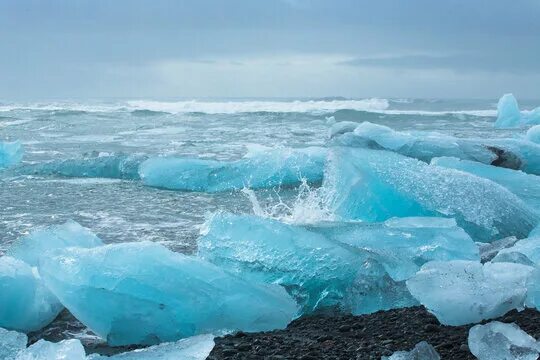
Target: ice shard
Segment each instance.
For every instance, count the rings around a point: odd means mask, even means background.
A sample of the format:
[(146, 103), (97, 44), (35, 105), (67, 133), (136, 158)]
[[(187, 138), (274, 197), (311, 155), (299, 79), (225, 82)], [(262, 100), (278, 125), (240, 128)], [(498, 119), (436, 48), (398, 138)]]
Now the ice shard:
[(357, 219), (370, 222), (384, 221), (392, 217), (425, 216), (454, 217), (459, 225), (477, 241), (488, 242), (510, 236), (525, 238), (539, 220), (538, 216), (521, 200), (505, 188), (489, 180), (459, 171), (432, 165), (388, 151), (340, 147), (334, 147), (329, 155), (323, 187), (328, 199), (328, 207), (343, 219)]
[(540, 124), (540, 107), (536, 108), (531, 111), (526, 111), (520, 112), (518, 102), (512, 94), (504, 94), (499, 100), (497, 108), (498, 112), (498, 116), (494, 127), (501, 128), (515, 128), (528, 125)]
[(264, 188), (280, 186), (292, 186), (300, 184), (304, 178), (309, 183), (318, 183), (322, 182), (326, 154), (326, 150), (322, 148), (307, 148), (302, 150), (288, 149), (271, 150), (267, 152), (254, 154), (236, 161), (227, 162), (211, 160), (164, 157), (151, 158), (141, 164), (139, 172), (143, 183), (148, 186), (176, 190), (214, 192), (236, 190), (244, 188)]
[(5, 360), (16, 360), (17, 356), (21, 351), (25, 350), (28, 340), (27, 336), (25, 334), (0, 328), (0, 359)]
[(328, 223), (303, 227), (285, 224), (278, 221), (254, 216), (217, 213), (208, 221), (199, 242), (199, 255), (217, 265), (248, 278), (281, 284), (304, 305), (304, 311), (310, 311), (320, 307), (338, 305), (356, 313), (379, 310), (411, 303), (406, 291), (402, 291), (401, 296), (395, 296), (395, 305), (390, 301), (380, 308), (374, 305), (379, 297), (391, 299), (391, 292), (397, 293), (404, 289), (400, 283), (416, 273), (422, 264), (432, 260), (466, 259), (479, 260), (478, 249), (469, 236), (450, 219), (426, 218), (391, 219), (384, 223), (374, 224), (350, 223)]
[(74, 339), (70, 340), (64, 340), (57, 343), (48, 342), (44, 340), (40, 340), (18, 354), (15, 360), (86, 360), (86, 354), (82, 344), (79, 340)]
[(468, 345), (471, 352), (478, 360), (534, 360), (538, 359), (540, 350), (540, 345), (535, 339), (520, 328), (515, 324), (510, 324), (494, 321), (484, 325), (476, 325), (469, 330)]
[(455, 260), (454, 261), (444, 262), (435, 261), (425, 264), (417, 274), (407, 281), (407, 286), (413, 296), (431, 312), (435, 315), (441, 323), (454, 326), (475, 323), (500, 316), (513, 309), (523, 308), (527, 291), (526, 284), (528, 278), (533, 270), (533, 267), (511, 263), (487, 263), (483, 265), (479, 262)]
[(537, 144), (540, 144), (540, 125), (537, 125), (532, 127), (527, 131), (526, 135), (526, 139)]
[(21, 161), (23, 156), (23, 149), (21, 143), (17, 141), (13, 142), (4, 142), (0, 141), (0, 169), (9, 167), (15, 165)]
[(398, 351), (394, 353), (389, 357), (383, 356), (380, 360), (440, 360), (440, 356), (435, 349), (435, 348), (425, 341), (422, 341), (415, 346), (411, 351)]
[(248, 282), (230, 274), (215, 266), (202, 260), (173, 252), (158, 244), (146, 242), (107, 245), (91, 249), (76, 248), (60, 249), (41, 259), (39, 269), (47, 286), (78, 319), (113, 346), (131, 344), (156, 344), (204, 333), (225, 330), (259, 331), (285, 327), (297, 312), (297, 304), (280, 286)]
[(525, 173), (518, 170), (507, 169), (484, 164), (477, 162), (447, 157), (437, 158), (432, 160), (432, 164), (439, 166), (445, 167), (467, 172), (493, 181), (501, 185), (509, 190), (516, 195), (540, 215), (540, 176)]

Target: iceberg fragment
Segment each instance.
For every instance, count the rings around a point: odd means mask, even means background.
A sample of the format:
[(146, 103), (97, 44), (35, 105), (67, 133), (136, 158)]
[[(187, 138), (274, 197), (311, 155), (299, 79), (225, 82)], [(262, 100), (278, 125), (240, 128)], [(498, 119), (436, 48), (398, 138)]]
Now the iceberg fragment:
[(476, 325), (469, 330), (468, 343), (469, 348), (472, 354), (476, 356), (479, 360), (535, 360), (539, 358), (540, 346), (535, 339), (513, 323), (510, 324), (494, 321), (484, 325)]
[(17, 356), (22, 350), (26, 349), (26, 347), (28, 340), (27, 336), (25, 334), (14, 331), (9, 331), (0, 327), (0, 359), (5, 360), (15, 360)]
[(481, 261), (484, 262), (490, 261), (498, 254), (500, 250), (513, 246), (518, 240), (516, 237), (512, 236), (513, 237), (509, 237), (494, 241), (490, 243), (483, 243), (479, 242), (477, 243), (480, 253)]
[(171, 343), (165, 343), (145, 348), (127, 352), (108, 357), (95, 355), (90, 355), (86, 360), (157, 360), (205, 360), (213, 349), (214, 345), (214, 335), (205, 334), (184, 339)]
[(479, 262), (456, 260), (445, 262), (434, 261), (425, 264), (417, 274), (406, 282), (409, 290), (413, 296), (431, 312), (435, 315), (440, 322), (447, 325), (461, 325), (478, 322), (500, 316), (513, 309), (523, 308), (527, 291), (526, 282), (532, 271), (533, 267), (511, 263), (487, 263), (483, 265)]
[[(465, 259), (479, 260), (478, 250), (472, 240), (452, 219), (428, 218), (393, 219), (381, 224), (333, 223), (304, 227), (285, 224), (274, 220), (254, 216), (217, 213), (209, 220), (199, 241), (199, 255), (212, 263), (248, 278), (282, 284), (304, 307), (304, 311), (310, 311), (320, 307), (338, 305), (354, 313), (362, 313), (411, 304), (410, 296), (400, 282), (415, 274), (423, 263), (433, 260)], [(381, 297), (390, 301), (376, 304)], [(391, 292), (396, 294), (392, 300)]]
[(535, 125), (528, 130), (526, 134), (526, 139), (537, 144), (540, 144), (540, 125)]
[(380, 360), (440, 360), (440, 356), (437, 352), (434, 347), (425, 341), (423, 341), (415, 345), (414, 350), (408, 351), (398, 351), (394, 353), (389, 357), (383, 356)]
[(259, 331), (285, 327), (297, 312), (297, 305), (280, 286), (253, 283), (242, 280), (202, 260), (173, 252), (158, 244), (146, 242), (107, 245), (91, 249), (77, 248), (59, 249), (40, 259), (39, 271), (49, 289), (56, 295), (75, 317), (112, 345), (145, 344), (173, 341), (189, 336), (223, 330)]
[(530, 111), (520, 112), (518, 103), (515, 97), (511, 94), (504, 94), (499, 100), (497, 108), (498, 112), (498, 116), (494, 127), (501, 128), (515, 128), (526, 125), (540, 124), (540, 107)]
[(299, 185), (304, 178), (309, 183), (318, 183), (322, 182), (326, 153), (326, 149), (320, 148), (307, 148), (299, 150), (288, 149), (272, 150), (268, 152), (255, 154), (236, 161), (226, 162), (211, 160), (161, 157), (151, 158), (142, 163), (139, 170), (140, 176), (145, 185), (155, 187), (176, 190), (216, 192), (241, 189), (245, 187), (252, 188), (265, 188), (279, 186), (290, 186)]
[(515, 262), (539, 265), (540, 265), (540, 236), (538, 237), (530, 237), (516, 242), (513, 246), (500, 250), (496, 257), (492, 260), (495, 262)]
[(9, 167), (14, 165), (18, 163), (22, 160), (23, 154), (23, 149), (21, 143), (17, 141), (13, 142), (4, 142), (0, 141), (0, 169)]
[(75, 339), (70, 340), (64, 340), (57, 343), (48, 342), (44, 340), (40, 340), (18, 354), (16, 360), (86, 360), (86, 353), (80, 341)]
[(484, 164), (477, 162), (465, 160), (461, 160), (457, 158), (444, 157), (433, 159), (431, 164), (463, 171), (491, 180), (505, 187), (521, 199), (538, 213), (540, 213), (540, 176), (525, 173), (518, 170), (507, 169)]
[(28, 332), (38, 330), (50, 323), (60, 312), (63, 308), (62, 304), (55, 297), (43, 284), (37, 273), (27, 264), (22, 261), (9, 256), (2, 256), (0, 259), (0, 327), (24, 332)]
[(477, 241), (488, 242), (510, 236), (524, 238), (538, 222), (538, 216), (517, 197), (505, 188), (491, 181), (459, 171), (432, 165), (391, 152), (356, 148), (335, 147), (329, 154), (323, 188), (328, 195), (328, 207), (343, 219), (358, 219), (370, 222), (384, 221), (392, 217), (429, 216), (454, 217), (459, 225)]

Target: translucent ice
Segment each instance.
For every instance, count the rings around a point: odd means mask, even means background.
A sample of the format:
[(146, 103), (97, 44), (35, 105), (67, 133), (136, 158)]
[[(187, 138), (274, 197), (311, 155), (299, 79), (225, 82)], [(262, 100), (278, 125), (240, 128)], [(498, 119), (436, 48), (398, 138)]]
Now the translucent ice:
[(165, 343), (116, 355), (109, 357), (92, 355), (88, 357), (88, 360), (161, 360), (205, 360), (214, 347), (214, 335), (198, 335), (171, 343)]
[(535, 360), (539, 357), (540, 346), (534, 338), (521, 329), (515, 324), (502, 323), (497, 321), (494, 321), (484, 325), (476, 325), (469, 330), (468, 345), (471, 352), (479, 360)]
[(537, 212), (540, 213), (540, 176), (525, 173), (518, 170), (507, 169), (484, 164), (477, 162), (465, 160), (460, 160), (456, 158), (442, 157), (444, 158), (436, 158), (432, 160), (432, 164), (463, 171), (491, 180), (503, 186), (516, 195)]
[(504, 94), (499, 100), (497, 108), (498, 110), (498, 116), (494, 127), (501, 128), (514, 128), (526, 125), (540, 124), (540, 107), (530, 111), (520, 112), (518, 102), (512, 94)]
[(22, 261), (9, 256), (4, 256), (0, 258), (0, 327), (25, 332), (38, 330), (50, 323), (59, 314), (63, 307), (56, 298), (43, 284), (36, 271), (27, 264)]
[(527, 131), (526, 135), (526, 139), (530, 141), (535, 143), (540, 144), (540, 125), (537, 125), (532, 127)]
[(513, 309), (523, 307), (527, 290), (526, 282), (532, 271), (533, 267), (511, 263), (487, 263), (483, 265), (478, 262), (455, 260), (456, 261), (443, 262), (435, 261), (425, 264), (417, 274), (407, 281), (407, 286), (413, 296), (431, 312), (436, 316), (441, 323), (448, 325), (460, 325), (479, 322), (483, 320), (500, 316)]
[(84, 348), (79, 340), (71, 339), (73, 340), (66, 340), (56, 343), (49, 342), (44, 340), (40, 340), (18, 354), (16, 360), (86, 360), (86, 356)]
[(148, 159), (140, 165), (140, 175), (145, 185), (162, 188), (178, 190), (215, 192), (247, 188), (262, 188), (278, 186), (291, 186), (300, 184), (303, 178), (310, 183), (317, 183), (322, 182), (326, 150), (322, 148), (308, 148), (300, 150), (287, 149), (273, 150), (263, 153), (258, 153), (233, 162), (225, 162), (210, 160), (160, 157)]
[(409, 351), (398, 351), (393, 354), (389, 357), (383, 356), (381, 360), (439, 360), (440, 357), (435, 348), (425, 341), (422, 341), (415, 346), (413, 350)]
[(15, 360), (19, 352), (26, 349), (27, 342), (28, 340), (26, 335), (15, 331), (9, 331), (0, 327), (0, 359), (5, 360)]
[(20, 162), (23, 156), (23, 150), (22, 146), (19, 141), (13, 142), (4, 142), (0, 141), (0, 169), (9, 167), (14, 165)]
[[(199, 241), (199, 255), (219, 266), (252, 279), (278, 283), (284, 286), (302, 303), (307, 311), (319, 307), (339, 304), (343, 307), (351, 306), (353, 312), (365, 312), (366, 305), (376, 293), (384, 296), (384, 291), (393, 291), (401, 286), (397, 283), (413, 276), (422, 264), (431, 260), (465, 259), (479, 260), (478, 250), (471, 238), (450, 219), (428, 218), (393, 219), (381, 224), (335, 223), (304, 227), (289, 225), (273, 220), (252, 216), (217, 213), (207, 224)], [(376, 290), (385, 280), (388, 285)], [(373, 291), (365, 292), (370, 286)], [(373, 311), (381, 310), (375, 307)]]
[(247, 282), (230, 274), (200, 259), (172, 252), (159, 244), (148, 242), (107, 245), (91, 249), (73, 248), (57, 250), (40, 260), (39, 270), (48, 287), (77, 318), (112, 345), (139, 344), (154, 344), (167, 341), (174, 341), (184, 337), (226, 329), (231, 330), (259, 331), (285, 327), (297, 312), (297, 305), (281, 287)]
[(418, 216), (431, 216), (454, 217), (459, 225), (477, 241), (488, 242), (505, 237), (512, 236), (524, 238), (538, 222), (538, 216), (517, 197), (505, 188), (491, 181), (459, 171), (426, 164), (420, 161), (387, 151), (353, 148), (335, 147), (329, 154), (323, 187), (328, 196), (328, 206), (339, 216), (345, 219), (358, 219), (371, 222), (383, 221), (393, 217)]
[(506, 261), (507, 262), (515, 262), (511, 259), (519, 259), (520, 263), (527, 262), (521, 257), (514, 254), (519, 254), (523, 255), (534, 264), (540, 267), (540, 236), (528, 237), (530, 238), (523, 239), (517, 242), (512, 246), (501, 250), (494, 259), (493, 261), (498, 262)]
[(540, 237), (540, 224), (538, 225), (530, 232), (529, 237)]

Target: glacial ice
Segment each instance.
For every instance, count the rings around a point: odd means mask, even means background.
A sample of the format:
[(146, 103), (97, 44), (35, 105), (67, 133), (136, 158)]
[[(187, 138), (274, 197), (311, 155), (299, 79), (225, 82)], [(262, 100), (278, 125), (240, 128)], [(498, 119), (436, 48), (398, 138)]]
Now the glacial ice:
[(531, 125), (540, 124), (540, 106), (531, 111), (520, 112), (518, 103), (515, 97), (511, 94), (504, 94), (499, 100), (497, 108), (498, 112), (498, 116), (494, 127), (501, 128), (515, 128), (527, 125)]
[(478, 360), (535, 360), (539, 357), (540, 345), (535, 339), (513, 323), (510, 324), (494, 321), (484, 325), (476, 325), (469, 330), (468, 345), (471, 352)]
[(89, 248), (103, 245), (103, 241), (88, 229), (83, 227), (73, 220), (69, 220), (65, 223), (60, 225), (55, 225), (33, 231), (28, 235), (20, 238), (8, 248), (7, 255), (21, 260), (32, 266), (37, 266), (39, 259), (44, 253), (53, 249), (72, 247), (78, 247)]
[[(540, 266), (540, 236), (537, 237), (530, 237), (516, 242), (513, 246), (500, 250), (493, 260), (495, 262), (515, 262), (514, 258), (520, 263), (524, 263), (528, 264), (532, 263), (536, 265), (536, 266)], [(521, 256), (516, 255), (517, 253), (526, 257), (525, 259)]]
[(388, 151), (373, 150), (356, 148), (335, 147), (329, 154), (323, 186), (324, 191), (328, 194), (328, 207), (343, 219), (358, 219), (370, 222), (384, 221), (392, 217), (429, 216), (454, 217), (459, 225), (476, 241), (488, 242), (510, 236), (524, 238), (538, 222), (538, 216), (517, 197), (505, 188), (489, 180), (455, 170), (432, 165)]
[(27, 344), (28, 339), (26, 335), (15, 331), (11, 331), (1, 328), (0, 329), (0, 359), (5, 360), (15, 360), (19, 352), (25, 349)]
[(528, 130), (526, 134), (526, 139), (537, 144), (540, 144), (540, 125), (535, 125)]
[(86, 360), (86, 353), (80, 341), (75, 339), (65, 340), (56, 343), (49, 342), (44, 340), (40, 340), (19, 353), (15, 360)]
[[(392, 219), (380, 224), (344, 223), (329, 223), (304, 227), (285, 224), (274, 220), (254, 216), (217, 213), (209, 220), (199, 241), (199, 255), (209, 261), (228, 270), (253, 280), (280, 283), (304, 306), (304, 311), (310, 311), (319, 307), (338, 305), (356, 313), (366, 313), (368, 308), (375, 311), (385, 308), (398, 307), (412, 303), (406, 291), (401, 291), (402, 296), (395, 296), (395, 303), (390, 295), (392, 291), (404, 290), (400, 282), (415, 274), (422, 264), (432, 260), (466, 259), (479, 260), (478, 249), (469, 236), (450, 219), (426, 218)], [(373, 305), (379, 296), (388, 298), (389, 302)]]
[(18, 167), (13, 170), (15, 174), (22, 175), (52, 175), (68, 177), (112, 178), (117, 179), (138, 180), (139, 176), (138, 171), (140, 163), (144, 161), (146, 157), (142, 155), (128, 155), (122, 154), (102, 156), (96, 153), (89, 156), (78, 159), (56, 160), (43, 163), (27, 164)]
[(17, 141), (13, 142), (4, 142), (0, 141), (0, 169), (9, 167), (15, 165), (21, 161), (23, 156), (23, 149), (21, 143)]
[(38, 330), (50, 323), (59, 314), (63, 307), (53, 294), (44, 286), (38, 274), (29, 265), (22, 261), (9, 256), (2, 256), (0, 259), (0, 326), (7, 329), (28, 332)]
[(518, 170), (507, 169), (484, 164), (477, 162), (465, 160), (461, 160), (456, 158), (442, 157), (444, 158), (434, 158), (431, 163), (435, 165), (467, 172), (481, 177), (486, 178), (499, 184), (506, 188), (516, 195), (540, 215), (540, 176), (525, 173)]
[(40, 260), (39, 271), (46, 284), (74, 316), (113, 346), (131, 344), (153, 344), (170, 341), (198, 334), (224, 330), (261, 331), (285, 327), (297, 312), (297, 305), (280, 286), (253, 283), (242, 280), (202, 260), (173, 252), (158, 244), (149, 242), (139, 242), (107, 245), (95, 248), (72, 248), (56, 250)]
[(406, 282), (409, 290), (413, 296), (431, 312), (436, 316), (441, 323), (454, 326), (475, 323), (500, 316), (513, 309), (523, 308), (527, 291), (526, 282), (532, 271), (533, 267), (511, 263), (487, 263), (483, 265), (479, 262), (455, 260), (446, 262), (435, 261), (425, 264), (417, 274)]
[(530, 232), (529, 237), (540, 237), (540, 224), (539, 224)]
[(394, 353), (389, 357), (383, 356), (380, 360), (440, 360), (440, 356), (437, 352), (434, 347), (425, 341), (422, 341), (415, 346), (411, 351), (398, 351)]
[(384, 149), (393, 151), (409, 157), (413, 157), (425, 162), (429, 162), (436, 157), (454, 157), (465, 160), (470, 160), (513, 169), (519, 169), (528, 173), (540, 175), (540, 145), (526, 140), (516, 139), (483, 139), (479, 138), (465, 139), (434, 132), (399, 132), (385, 126), (364, 122), (356, 127), (352, 133), (345, 133), (332, 139), (332, 144), (338, 145), (376, 149)]
[(176, 190), (216, 192), (241, 189), (245, 187), (252, 188), (264, 188), (278, 186), (292, 186), (300, 184), (303, 178), (309, 183), (318, 183), (322, 182), (326, 153), (326, 149), (313, 147), (299, 150), (289, 149), (270, 150), (267, 152), (254, 154), (236, 161), (226, 162), (211, 160), (163, 157), (150, 158), (141, 164), (139, 171), (143, 183), (148, 186)]
[(108, 357), (104, 356), (92, 355), (88, 356), (87, 360), (205, 360), (214, 347), (214, 335), (205, 334), (191, 337), (170, 343), (165, 343), (145, 348), (127, 352)]
[(494, 241), (490, 243), (485, 243), (477, 242), (478, 248), (479, 248), (481, 261), (484, 262), (491, 261), (502, 249), (510, 247), (514, 245), (518, 240), (515, 236), (509, 237)]

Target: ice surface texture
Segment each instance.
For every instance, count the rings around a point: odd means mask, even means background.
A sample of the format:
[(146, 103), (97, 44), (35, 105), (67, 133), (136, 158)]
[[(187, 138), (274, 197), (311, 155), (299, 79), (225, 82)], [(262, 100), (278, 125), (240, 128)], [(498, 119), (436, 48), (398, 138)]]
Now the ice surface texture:
[(383, 356), (381, 360), (440, 360), (440, 356), (437, 352), (434, 347), (425, 341), (422, 341), (415, 346), (413, 350), (409, 351), (398, 351), (393, 354), (389, 357)]
[(285, 224), (274, 220), (253, 216), (218, 213), (207, 223), (199, 242), (199, 255), (217, 265), (255, 281), (260, 280), (282, 284), (304, 307), (304, 311), (310, 311), (320, 307), (338, 305), (354, 313), (362, 313), (413, 304), (400, 282), (415, 274), (422, 264), (431, 260), (467, 259), (479, 260), (478, 250), (471, 238), (450, 219), (426, 218), (393, 219), (381, 224), (333, 223), (304, 227)]
[(19, 141), (13, 142), (4, 142), (0, 141), (0, 169), (9, 167), (14, 165), (18, 163), (22, 160), (23, 154), (23, 150), (22, 146)]
[(540, 106), (531, 111), (520, 112), (518, 102), (512, 94), (504, 94), (499, 100), (497, 108), (498, 112), (498, 116), (494, 127), (501, 128), (515, 128), (527, 125), (531, 125), (540, 124)]
[(526, 139), (530, 141), (535, 143), (540, 144), (540, 125), (537, 125), (532, 127), (527, 131), (526, 135)]
[(26, 348), (27, 343), (28, 339), (26, 335), (15, 331), (9, 331), (0, 327), (0, 359), (5, 360), (15, 360), (18, 353)]
[(285, 327), (297, 312), (297, 304), (280, 286), (258, 284), (244, 281), (202, 260), (172, 252), (160, 245), (149, 242), (139, 242), (108, 245), (92, 249), (74, 248), (58, 250), (41, 260), (39, 270), (47, 286), (76, 317), (111, 345), (140, 344), (155, 344), (160, 342), (177, 340), (184, 337), (226, 329), (230, 330), (259, 331)]
[(211, 160), (163, 157), (152, 158), (142, 163), (139, 170), (143, 183), (148, 186), (177, 190), (194, 191), (217, 192), (246, 188), (264, 188), (278, 186), (291, 186), (300, 184), (303, 178), (309, 183), (317, 183), (322, 182), (326, 150), (322, 148), (307, 148), (299, 150), (289, 149), (273, 150), (263, 153), (257, 153), (239, 160), (231, 162), (226, 162)]
[(477, 241), (487, 242), (510, 236), (524, 238), (538, 222), (538, 216), (517, 197), (505, 188), (491, 181), (459, 171), (431, 165), (387, 151), (354, 148), (336, 147), (330, 152), (323, 186), (328, 196), (328, 205), (336, 214), (344, 219), (358, 219), (370, 222), (384, 221), (392, 217), (421, 216), (431, 216), (454, 217), (459, 225)]
[(480, 360), (535, 360), (539, 357), (540, 346), (536, 340), (521, 329), (515, 324), (510, 324), (494, 321), (484, 325), (476, 325), (469, 330), (468, 345), (471, 352)]
[(443, 262), (435, 261), (425, 264), (417, 274), (407, 281), (407, 286), (413, 296), (431, 312), (436, 316), (441, 323), (448, 325), (460, 325), (479, 322), (483, 320), (498, 317), (515, 308), (523, 308), (526, 294), (526, 282), (533, 269), (532, 267), (513, 263), (487, 263), (483, 265), (478, 262), (455, 260), (456, 261)]
[(432, 160), (432, 164), (444, 167), (464, 171), (491, 180), (501, 185), (509, 190), (516, 195), (540, 215), (540, 176), (527, 174), (518, 170), (507, 169), (483, 164), (482, 163), (454, 158), (445, 157), (443, 158), (436, 158)]

